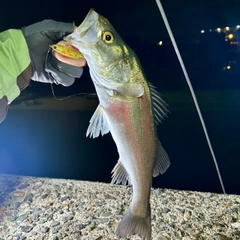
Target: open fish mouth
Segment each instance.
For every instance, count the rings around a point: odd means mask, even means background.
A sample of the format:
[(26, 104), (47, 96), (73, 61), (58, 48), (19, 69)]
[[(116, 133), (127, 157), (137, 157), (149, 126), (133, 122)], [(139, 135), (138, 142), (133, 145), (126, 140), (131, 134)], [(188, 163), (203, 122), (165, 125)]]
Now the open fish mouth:
[(90, 10), (85, 18), (78, 28), (77, 31), (80, 37), (83, 38), (86, 34), (91, 28), (94, 25), (98, 18), (98, 14), (95, 12), (93, 8), (91, 9)]
[(74, 33), (70, 35), (74, 40), (81, 41), (96, 42), (97, 40), (96, 21), (97, 23), (98, 17), (99, 15), (93, 10), (95, 9), (90, 9), (90, 10), (87, 15), (83, 21), (77, 28)]
[(97, 30), (97, 24), (99, 15), (95, 12), (93, 8), (90, 10), (85, 18), (81, 24), (75, 29), (73, 33), (65, 37), (64, 40), (71, 44), (79, 49), (79, 51), (83, 53), (85, 57), (89, 54), (88, 44), (91, 43), (95, 43), (98, 41)]

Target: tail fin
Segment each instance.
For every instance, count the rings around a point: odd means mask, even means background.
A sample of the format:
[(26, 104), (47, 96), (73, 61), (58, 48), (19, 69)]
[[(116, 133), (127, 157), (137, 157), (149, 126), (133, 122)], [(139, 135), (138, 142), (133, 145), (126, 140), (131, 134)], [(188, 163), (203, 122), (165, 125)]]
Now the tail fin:
[(124, 215), (117, 228), (116, 233), (119, 237), (128, 237), (134, 234), (136, 234), (142, 237), (146, 240), (151, 240), (151, 213), (150, 206), (149, 204), (148, 212), (147, 216), (145, 218), (143, 217), (132, 215), (130, 212), (130, 208), (126, 211)]

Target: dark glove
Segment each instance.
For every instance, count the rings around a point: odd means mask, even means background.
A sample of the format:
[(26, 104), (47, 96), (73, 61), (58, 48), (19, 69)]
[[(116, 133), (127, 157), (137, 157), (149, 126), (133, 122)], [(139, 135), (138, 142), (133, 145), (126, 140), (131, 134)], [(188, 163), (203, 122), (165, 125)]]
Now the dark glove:
[(33, 69), (33, 74), (32, 79), (39, 82), (61, 84), (65, 86), (69, 86), (73, 84), (76, 78), (78, 78), (82, 75), (83, 71), (83, 67), (76, 67), (62, 62), (55, 58), (49, 50), (49, 45), (54, 44), (63, 39), (64, 36), (69, 34), (73, 32), (75, 25), (70, 23), (57, 22), (53, 20), (44, 20), (44, 21), (36, 23), (32, 25), (25, 27), (21, 29), (26, 39), (28, 46), (32, 63)]

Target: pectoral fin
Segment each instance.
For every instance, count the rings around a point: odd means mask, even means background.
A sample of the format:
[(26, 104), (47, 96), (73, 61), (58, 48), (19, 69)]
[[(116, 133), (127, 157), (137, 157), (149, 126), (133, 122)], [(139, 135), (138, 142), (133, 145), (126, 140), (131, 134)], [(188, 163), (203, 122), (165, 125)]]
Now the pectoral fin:
[(120, 94), (123, 95), (133, 97), (141, 97), (144, 93), (144, 88), (142, 84), (138, 83), (127, 83), (123, 85), (119, 87), (118, 87), (113, 91), (115, 91)]
[(162, 146), (159, 140), (158, 143), (158, 147), (157, 156), (155, 160), (154, 166), (153, 177), (155, 177), (159, 175), (159, 174), (163, 174), (168, 168), (170, 165), (170, 161), (168, 155)]
[(98, 137), (100, 134), (101, 133), (103, 135), (108, 133), (109, 131), (108, 123), (107, 122), (104, 113), (104, 111), (101, 105), (99, 104), (92, 117), (90, 120), (90, 122), (89, 126), (87, 130), (86, 136), (91, 135), (89, 136), (94, 138)]

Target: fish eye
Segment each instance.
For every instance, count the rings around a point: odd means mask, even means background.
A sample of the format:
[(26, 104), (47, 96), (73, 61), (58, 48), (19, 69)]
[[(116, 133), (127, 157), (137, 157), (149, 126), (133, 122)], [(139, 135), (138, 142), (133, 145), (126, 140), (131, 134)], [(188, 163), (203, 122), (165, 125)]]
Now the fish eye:
[(114, 35), (109, 31), (107, 31), (103, 33), (103, 35), (102, 40), (106, 43), (113, 43), (115, 38), (114, 39)]

